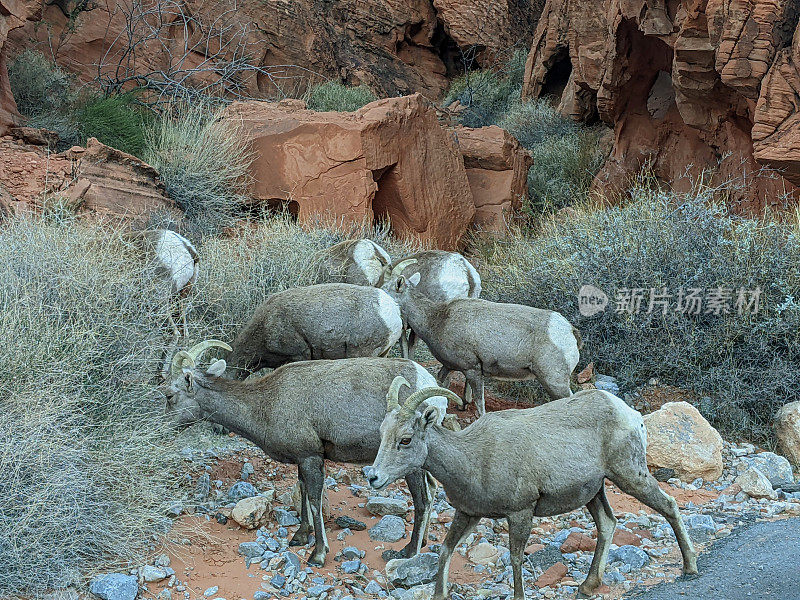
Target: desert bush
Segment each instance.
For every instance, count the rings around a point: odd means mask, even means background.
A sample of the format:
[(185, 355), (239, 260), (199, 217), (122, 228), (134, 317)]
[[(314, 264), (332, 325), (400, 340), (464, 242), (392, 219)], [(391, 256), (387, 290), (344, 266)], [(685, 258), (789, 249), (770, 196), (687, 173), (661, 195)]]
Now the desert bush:
[(309, 93), (307, 104), (309, 109), (324, 112), (328, 111), (349, 112), (357, 110), (367, 104), (378, 99), (367, 86), (363, 85), (353, 87), (344, 85), (337, 81), (332, 80), (325, 83), (313, 86)]
[[(602, 210), (584, 208), (566, 220), (548, 220), (535, 235), (522, 232), (506, 241), (494, 240), (482, 248), (486, 298), (558, 310), (579, 328), (585, 342), (581, 363), (594, 361), (599, 371), (619, 377), (627, 390), (652, 378), (696, 392), (700, 411), (717, 426), (734, 435), (770, 444), (771, 420), (779, 406), (795, 397), (800, 381), (800, 303), (800, 237), (796, 228), (767, 220), (740, 219), (715, 202), (713, 190), (703, 189), (685, 197), (640, 185), (633, 190), (631, 203)], [(722, 286), (732, 293), (727, 314), (706, 313), (692, 314), (675, 310), (679, 289), (702, 288), (702, 296)], [(577, 294), (583, 284), (593, 285), (607, 293), (611, 305), (598, 315), (589, 318), (578, 313)], [(735, 305), (739, 289), (760, 290), (760, 310), (753, 314), (738, 314)], [(640, 289), (643, 297), (639, 314), (618, 312), (632, 289)], [(657, 293), (665, 289), (673, 296), (665, 313), (659, 303), (648, 313), (651, 289)]]
[(497, 124), (506, 112), (519, 101), (522, 85), (526, 53), (518, 50), (510, 55), (506, 60), (491, 68), (468, 71), (453, 81), (443, 102), (443, 106), (448, 106), (457, 100), (465, 108), (459, 117), (462, 124), (468, 127), (480, 127)]
[(26, 116), (55, 112), (61, 110), (64, 105), (72, 102), (72, 91), (73, 77), (61, 69), (41, 53), (32, 49), (26, 49), (14, 58), (8, 65), (8, 72), (11, 89), (19, 111)]
[(142, 156), (145, 144), (145, 131), (155, 120), (154, 113), (142, 108), (136, 104), (136, 98), (132, 93), (115, 96), (90, 98), (76, 109), (76, 120), (83, 144), (90, 137), (94, 137), (104, 144), (136, 156)]
[(557, 112), (547, 99), (517, 103), (505, 114), (498, 124), (517, 138), (523, 146), (531, 150), (534, 158), (534, 163), (528, 174), (528, 211), (535, 214), (558, 209), (584, 200), (594, 177), (605, 160), (598, 143), (603, 128), (581, 126)]
[(167, 114), (147, 132), (143, 158), (159, 171), (168, 194), (184, 212), (198, 236), (214, 234), (233, 224), (244, 203), (249, 182), (248, 174), (252, 156), (240, 126), (232, 120), (222, 120), (220, 111), (200, 103), (192, 106), (175, 107), (171, 114)]
[(162, 326), (167, 315), (149, 268), (130, 261), (117, 233), (60, 220), (17, 218), (0, 230), (0, 470), (0, 563), (0, 596), (40, 597), (45, 590), (78, 582), (88, 573), (141, 558), (150, 534), (162, 524), (161, 507), (172, 496), (177, 454), (159, 416), (164, 412), (151, 383), (160, 366), (164, 342)]

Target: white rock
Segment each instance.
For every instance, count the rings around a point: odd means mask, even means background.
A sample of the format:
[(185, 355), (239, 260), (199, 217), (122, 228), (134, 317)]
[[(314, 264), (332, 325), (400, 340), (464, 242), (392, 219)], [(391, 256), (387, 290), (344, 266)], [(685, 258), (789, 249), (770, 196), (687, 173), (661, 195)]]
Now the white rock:
[(482, 542), (468, 551), (468, 558), (472, 563), (477, 565), (492, 566), (496, 565), (500, 558), (499, 552), (497, 548), (488, 542)]
[(779, 411), (776, 417), (775, 422), (776, 435), (779, 447), (783, 455), (793, 464), (797, 467), (800, 467), (800, 401), (796, 401), (784, 405)]
[(722, 448), (722, 438), (694, 406), (686, 402), (667, 402), (659, 410), (643, 417), (647, 432), (647, 463), (652, 468), (669, 468), (674, 470), (678, 478), (685, 482), (690, 482), (700, 477), (705, 481), (716, 481), (723, 473)]
[(768, 478), (760, 471), (754, 467), (750, 467), (735, 479), (734, 483), (740, 486), (741, 490), (753, 498), (775, 498), (777, 497)]
[(239, 501), (231, 511), (231, 518), (240, 525), (248, 529), (255, 529), (269, 523), (272, 511), (272, 500), (274, 496), (274, 489), (265, 495), (246, 498)]

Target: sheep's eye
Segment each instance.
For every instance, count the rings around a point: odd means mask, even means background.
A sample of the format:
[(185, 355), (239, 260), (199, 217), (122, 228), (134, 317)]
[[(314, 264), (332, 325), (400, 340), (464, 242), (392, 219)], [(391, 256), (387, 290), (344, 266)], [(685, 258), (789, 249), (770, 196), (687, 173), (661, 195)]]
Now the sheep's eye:
[(403, 446), (407, 446), (411, 444), (412, 438), (410, 437), (405, 437), (400, 440), (400, 445)]

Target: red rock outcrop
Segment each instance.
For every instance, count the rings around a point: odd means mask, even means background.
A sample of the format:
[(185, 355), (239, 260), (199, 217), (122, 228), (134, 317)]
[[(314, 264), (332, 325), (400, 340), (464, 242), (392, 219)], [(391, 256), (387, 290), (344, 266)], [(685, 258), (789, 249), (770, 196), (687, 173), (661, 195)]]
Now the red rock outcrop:
[(20, 119), (10, 86), (7, 68), (8, 58), (8, 48), (6, 43), (9, 33), (21, 28), (30, 20), (38, 19), (41, 13), (41, 3), (37, 0), (0, 0), (0, 135), (5, 134), (9, 128), (19, 123)]
[(49, 154), (46, 145), (33, 145), (5, 135), (0, 141), (0, 203), (5, 204), (7, 212), (18, 213), (41, 210), (43, 202), (49, 197), (60, 197), (71, 210), (105, 217), (133, 219), (143, 217), (158, 209), (175, 209), (174, 203), (165, 195), (158, 173), (150, 166), (139, 159), (90, 138), (86, 148), (76, 147), (59, 154)]
[(389, 218), (393, 230), (400, 235), (411, 234), (440, 248), (455, 248), (472, 220), (475, 209), (462, 158), (453, 136), (438, 124), (435, 108), (419, 94), (376, 101), (353, 113), (320, 113), (299, 108), (297, 101), (274, 104), (259, 102), (234, 103), (228, 110), (227, 118), (240, 120), (256, 155), (252, 170), (253, 182), (251, 193), (255, 200), (274, 206), (286, 204), (301, 222), (319, 218), (359, 222)]
[(584, 122), (599, 118), (615, 128), (615, 145), (611, 156), (597, 177), (596, 187), (607, 192), (620, 191), (644, 165), (679, 190), (688, 188), (704, 169), (714, 168), (714, 181), (734, 180), (733, 199), (742, 209), (758, 211), (766, 204), (780, 203), (797, 190), (782, 176), (760, 173), (762, 165), (787, 168), (787, 178), (799, 164), (794, 157), (780, 163), (779, 156), (797, 156), (797, 135), (788, 132), (797, 113), (791, 84), (799, 82), (791, 49), (780, 49), (797, 24), (797, 9), (791, 0), (605, 0), (599, 5), (561, 0), (548, 0), (536, 31), (526, 67), (524, 97), (560, 95), (560, 111)]
[(512, 214), (520, 209), (527, 194), (527, 174), (534, 161), (532, 157), (511, 134), (495, 125), (476, 129), (460, 127), (454, 129), (463, 158), (467, 176), (472, 192), (475, 208), (474, 224), (482, 231), (502, 232), (507, 230), (507, 224)]
[[(230, 0), (151, 0), (163, 4), (167, 25), (159, 24), (158, 39), (139, 42), (134, 53), (125, 53), (127, 23), (140, 22), (135, 38), (144, 39), (144, 24), (153, 27), (154, 15), (138, 22), (130, 0), (109, 0), (89, 4), (72, 22), (61, 8), (64, 2), (45, 3), (42, 20), (48, 27), (27, 26), (12, 37), (16, 49), (51, 39), (57, 62), (87, 81), (97, 78), (98, 64), (106, 64), (108, 73), (121, 59), (124, 68), (134, 65), (132, 72), (144, 73), (153, 68), (160, 69), (183, 54), (184, 23), (190, 31), (188, 68), (201, 66), (219, 46), (213, 38), (208, 46), (197, 43), (201, 22), (207, 31), (211, 23), (227, 30), (223, 38), (241, 37), (240, 53), (248, 55), (263, 72), (243, 75), (241, 91), (252, 97), (275, 96), (277, 80), (286, 92), (296, 92), (303, 80), (337, 79), (352, 85), (367, 84), (378, 96), (393, 96), (418, 92), (435, 99), (448, 87), (447, 72), (461, 69), (459, 48), (478, 47), (478, 59), (491, 58), (515, 44), (528, 46), (538, 13), (538, 1), (514, 0), (493, 3), (486, 0), (327, 0), (245, 0), (234, 5)], [(200, 80), (213, 79), (214, 74), (206, 69)], [(272, 71), (279, 77), (271, 78), (268, 71)]]

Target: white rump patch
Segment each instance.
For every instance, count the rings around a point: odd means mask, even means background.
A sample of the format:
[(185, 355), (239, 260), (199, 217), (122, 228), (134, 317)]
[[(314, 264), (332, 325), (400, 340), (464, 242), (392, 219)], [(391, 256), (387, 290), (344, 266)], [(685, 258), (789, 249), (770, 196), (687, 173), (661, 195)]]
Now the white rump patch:
[(378, 297), (378, 312), (381, 318), (389, 330), (392, 334), (394, 340), (398, 339), (402, 331), (403, 324), (399, 305), (383, 290), (377, 289)]
[(159, 261), (170, 273), (175, 291), (180, 291), (195, 278), (195, 263), (189, 248), (195, 249), (187, 239), (173, 231), (165, 230), (156, 244), (155, 251)]
[(550, 316), (547, 328), (547, 333), (548, 337), (555, 346), (561, 350), (571, 373), (578, 364), (580, 357), (576, 339), (571, 325), (563, 316), (556, 312), (552, 312)]
[(361, 240), (354, 246), (353, 253), (353, 260), (369, 282), (373, 286), (377, 284), (383, 272), (384, 266), (379, 257), (382, 256), (386, 258), (386, 265), (389, 262), (389, 258), (385, 251), (370, 240)]
[(469, 296), (470, 287), (467, 267), (465, 264), (466, 260), (458, 254), (452, 254), (442, 265), (438, 274), (438, 281), (444, 296), (447, 301), (457, 298), (465, 298)]

